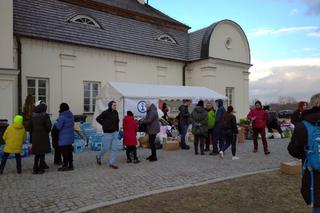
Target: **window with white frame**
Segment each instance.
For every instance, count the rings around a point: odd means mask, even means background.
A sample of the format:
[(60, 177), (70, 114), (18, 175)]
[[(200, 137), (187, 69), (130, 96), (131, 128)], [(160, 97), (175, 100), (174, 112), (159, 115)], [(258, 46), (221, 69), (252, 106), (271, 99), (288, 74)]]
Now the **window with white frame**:
[(227, 106), (228, 106), (232, 105), (233, 107), (234, 101), (234, 87), (226, 87), (226, 97), (228, 98), (227, 102)]
[(35, 101), (40, 101), (38, 100), (44, 101), (48, 106), (49, 99), (48, 95), (49, 93), (48, 89), (49, 84), (49, 80), (48, 79), (32, 78), (27, 78), (27, 95), (32, 95), (35, 99)]
[(93, 113), (95, 110), (96, 102), (96, 98), (100, 90), (100, 82), (96, 82), (84, 81), (84, 112), (87, 113)]
[(77, 15), (70, 19), (71, 22), (78, 23), (90, 26), (92, 26), (100, 28), (102, 27), (92, 18), (86, 15)]

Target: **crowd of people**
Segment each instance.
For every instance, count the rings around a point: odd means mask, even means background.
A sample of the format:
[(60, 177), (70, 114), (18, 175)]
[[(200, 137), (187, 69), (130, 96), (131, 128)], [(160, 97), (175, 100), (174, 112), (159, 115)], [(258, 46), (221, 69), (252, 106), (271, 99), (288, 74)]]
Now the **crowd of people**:
[[(51, 151), (49, 135), (51, 131), (52, 143), (54, 150), (54, 164), (59, 165), (58, 171), (69, 171), (74, 169), (73, 163), (74, 117), (67, 103), (60, 103), (59, 118), (52, 124), (47, 111), (46, 103), (39, 101), (34, 104), (33, 97), (28, 95), (23, 115), (16, 115), (12, 123), (6, 130), (3, 136), (5, 143), (0, 168), (0, 174), (3, 173), (9, 154), (15, 154), (17, 174), (21, 174), (22, 169), (20, 153), (28, 131), (30, 135), (31, 150), (34, 157), (33, 174), (43, 174), (49, 168), (45, 160), (45, 155)], [(207, 102), (204, 107), (204, 101), (200, 100), (190, 114), (189, 112), (190, 100), (183, 100), (183, 104), (179, 108), (179, 114), (176, 118), (181, 139), (180, 144), (182, 150), (190, 150), (186, 138), (189, 126), (191, 125), (191, 131), (194, 136), (194, 155), (205, 155), (205, 152), (210, 152), (210, 155), (219, 155), (222, 159), (226, 150), (231, 146), (232, 160), (238, 160), (236, 153), (236, 144), (238, 129), (233, 107), (229, 105), (225, 111), (222, 100), (215, 101), (216, 111), (213, 103)], [(295, 127), (291, 141), (288, 146), (288, 151), (293, 157), (301, 159), (304, 165), (301, 192), (307, 204), (312, 204), (315, 212), (320, 212), (320, 149), (316, 149), (320, 146), (320, 93), (311, 97), (310, 104), (311, 108), (307, 109), (307, 102), (300, 102), (291, 119)], [(156, 136), (161, 131), (157, 106), (148, 101), (146, 105), (147, 111), (145, 117), (138, 121), (134, 119), (134, 114), (128, 110), (123, 120), (123, 142), (126, 148), (127, 163), (139, 163), (137, 152), (137, 132), (139, 126), (145, 126), (145, 131), (148, 136), (151, 154), (147, 159), (151, 162), (158, 161), (155, 143)], [(102, 127), (104, 133), (102, 149), (96, 156), (97, 165), (101, 165), (105, 153), (110, 152), (108, 163), (111, 169), (116, 169), (120, 168), (116, 165), (116, 156), (118, 144), (119, 121), (119, 115), (117, 111), (117, 104), (114, 100), (108, 104), (108, 109), (103, 112), (95, 119)], [(258, 135), (261, 134), (264, 154), (270, 155), (265, 130), (270, 119), (268, 109), (264, 109), (260, 101), (256, 101), (253, 109), (248, 113), (247, 118), (251, 123), (253, 131), (253, 153), (258, 152)], [(167, 105), (163, 103), (163, 119), (170, 122)], [(319, 157), (311, 162), (309, 157), (310, 152)], [(310, 151), (314, 146), (313, 142), (318, 144), (314, 150)]]
[(74, 169), (73, 164), (73, 149), (72, 145), (74, 142), (74, 118), (72, 112), (71, 112), (67, 103), (60, 103), (59, 117), (52, 126), (50, 117), (47, 111), (47, 106), (45, 102), (41, 101), (34, 102), (34, 98), (31, 96), (27, 96), (25, 103), (23, 116), (19, 115), (15, 116), (13, 123), (8, 127), (4, 133), (3, 138), (5, 142), (0, 168), (0, 174), (3, 173), (7, 160), (10, 154), (15, 154), (16, 161), (17, 173), (21, 175), (21, 154), (22, 146), (26, 140), (26, 132), (28, 131), (30, 135), (31, 152), (34, 156), (33, 174), (43, 174), (49, 167), (45, 160), (45, 155), (51, 152), (50, 133), (51, 131), (52, 139), (52, 144), (55, 150), (54, 164), (62, 166), (57, 171), (69, 171)]

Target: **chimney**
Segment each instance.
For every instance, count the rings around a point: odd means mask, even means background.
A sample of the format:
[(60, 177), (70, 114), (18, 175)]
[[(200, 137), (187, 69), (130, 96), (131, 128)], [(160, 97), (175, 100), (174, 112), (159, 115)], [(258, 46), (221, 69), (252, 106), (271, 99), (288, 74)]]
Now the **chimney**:
[(145, 0), (137, 0), (140, 4), (144, 5), (145, 4)]

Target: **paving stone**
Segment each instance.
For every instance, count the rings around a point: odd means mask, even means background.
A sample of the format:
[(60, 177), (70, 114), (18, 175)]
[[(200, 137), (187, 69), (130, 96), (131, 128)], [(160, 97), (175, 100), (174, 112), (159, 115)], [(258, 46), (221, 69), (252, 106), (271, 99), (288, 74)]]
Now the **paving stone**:
[(91, 151), (86, 151), (82, 153), (74, 155), (74, 162), (75, 170), (71, 172), (58, 172), (57, 167), (53, 165), (53, 154), (46, 155), (46, 160), (50, 168), (42, 175), (32, 175), (33, 157), (23, 158), (22, 163), (23, 167), (23, 171), (22, 175), (16, 175), (15, 160), (8, 160), (4, 173), (0, 178), (1, 191), (0, 194), (0, 212), (70, 212), (84, 207), (127, 197), (139, 195), (152, 191), (202, 182), (214, 179), (238, 175), (245, 173), (274, 168), (279, 167), (280, 162), (293, 160), (287, 152), (288, 140), (283, 139), (268, 140), (271, 153), (268, 157), (263, 154), (261, 141), (258, 153), (252, 153), (252, 141), (247, 141), (243, 144), (237, 144), (237, 154), (241, 159), (234, 162), (231, 158), (231, 149), (227, 150), (223, 160), (216, 156), (210, 156), (208, 152), (205, 156), (198, 155), (194, 155), (192, 143), (190, 150), (168, 151), (158, 150), (158, 161), (150, 163), (144, 159), (150, 155), (150, 150), (146, 149), (138, 149), (138, 156), (142, 162), (138, 164), (127, 164), (125, 152), (119, 152), (117, 158), (117, 164), (120, 168), (117, 170), (111, 170), (105, 162), (100, 166), (96, 165), (95, 157), (95, 153)]

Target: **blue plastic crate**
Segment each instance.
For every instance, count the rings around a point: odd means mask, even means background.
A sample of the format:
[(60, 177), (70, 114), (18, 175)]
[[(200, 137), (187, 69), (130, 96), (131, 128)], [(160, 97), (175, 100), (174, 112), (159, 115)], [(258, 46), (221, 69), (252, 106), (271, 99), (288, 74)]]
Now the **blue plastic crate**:
[(95, 152), (100, 151), (101, 151), (102, 147), (102, 142), (93, 142), (95, 143), (90, 143), (90, 146), (92, 151), (97, 151)]
[(75, 154), (83, 152), (85, 149), (85, 141), (81, 139), (75, 140), (75, 143), (73, 145), (73, 151)]
[(81, 139), (81, 137), (78, 133), (74, 132), (74, 139), (76, 140), (77, 139)]
[(86, 123), (88, 122), (80, 124), (80, 128), (81, 132), (84, 132), (85, 129), (92, 128), (92, 127), (91, 123)]
[(24, 144), (22, 147), (21, 153), (21, 157), (28, 157), (29, 155), (29, 145), (28, 144)]
[(25, 144), (30, 144), (30, 133), (28, 132), (26, 132), (26, 139)]

